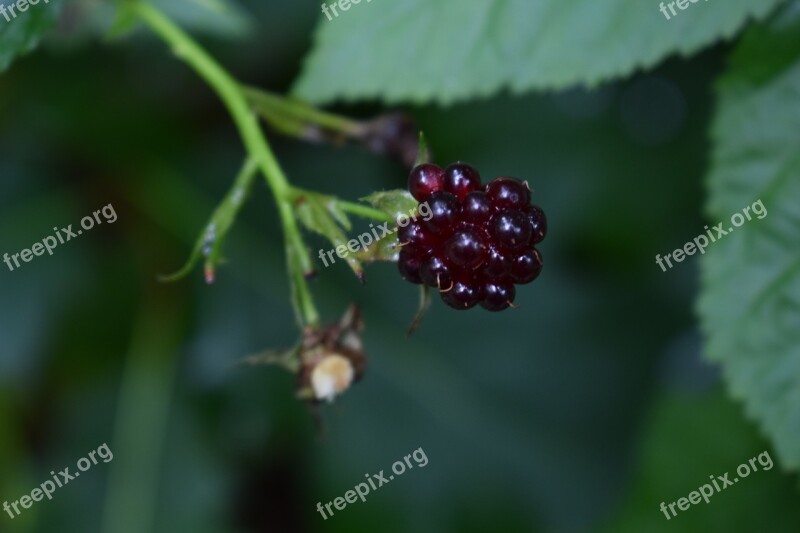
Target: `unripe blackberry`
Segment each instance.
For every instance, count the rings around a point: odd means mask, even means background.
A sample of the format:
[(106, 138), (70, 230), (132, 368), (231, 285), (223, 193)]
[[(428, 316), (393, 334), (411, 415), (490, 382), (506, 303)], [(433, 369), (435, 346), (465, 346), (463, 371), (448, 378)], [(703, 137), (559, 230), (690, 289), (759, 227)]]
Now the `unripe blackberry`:
[(446, 289), (452, 285), (452, 277), (450, 273), (450, 268), (441, 257), (431, 256), (423, 261), (419, 270), (421, 279), (426, 285), (440, 289)]
[(436, 240), (429, 232), (422, 228), (420, 221), (411, 221), (406, 226), (398, 228), (398, 239), (400, 244), (414, 250), (422, 251), (427, 250), (434, 246)]
[(422, 202), (432, 193), (442, 189), (443, 179), (443, 172), (441, 168), (432, 164), (421, 164), (413, 168), (408, 179), (408, 187), (409, 191), (418, 202)]
[(535, 247), (546, 236), (547, 220), (541, 208), (530, 204), (530, 190), (527, 184), (511, 178), (497, 178), (481, 189), (479, 173), (467, 164), (456, 163), (441, 171), (434, 165), (416, 167), (409, 178), (409, 189), (417, 200), (428, 204), (431, 215), (428, 221), (414, 222), (399, 230), (399, 239), (402, 246), (398, 267), (403, 277), (413, 283), (423, 283), (439, 290), (442, 301), (456, 309), (468, 309), (478, 304), (490, 311), (500, 311), (511, 306), (516, 295), (514, 284), (524, 284), (533, 281), (543, 269), (541, 255)]
[(504, 211), (495, 215), (492, 221), (492, 234), (498, 244), (503, 248), (508, 250), (519, 249), (527, 245), (531, 238), (532, 230), (530, 222), (527, 216), (520, 211)]
[(483, 298), (480, 303), (483, 308), (492, 311), (500, 311), (506, 309), (513, 303), (515, 296), (515, 288), (513, 283), (499, 283), (491, 281), (485, 284), (483, 290)]
[(492, 205), (490, 200), (483, 191), (473, 191), (466, 195), (462, 202), (462, 216), (464, 220), (474, 223), (484, 223), (489, 219), (492, 213)]
[(511, 263), (496, 247), (490, 245), (487, 255), (487, 260), (483, 268), (483, 272), (488, 278), (498, 280), (503, 279), (509, 275)]
[(478, 234), (467, 231), (458, 231), (446, 241), (444, 245), (444, 252), (447, 258), (456, 267), (471, 270), (485, 261), (487, 249), (483, 240)]
[(443, 301), (452, 307), (457, 309), (464, 310), (473, 307), (479, 303), (481, 299), (481, 292), (480, 287), (473, 283), (466, 281), (456, 280), (448, 290), (439, 290)]
[(527, 284), (537, 278), (542, 268), (542, 259), (539, 251), (534, 248), (525, 251), (513, 259), (510, 270), (511, 275), (515, 282), (519, 284)]
[(537, 244), (545, 238), (547, 230), (547, 222), (545, 214), (539, 206), (530, 206), (527, 211), (529, 220), (532, 230), (531, 244)]
[(477, 171), (472, 167), (463, 163), (455, 163), (444, 169), (443, 182), (443, 189), (455, 195), (461, 202), (468, 193), (480, 189), (481, 185), (481, 178)]
[(401, 249), (398, 260), (398, 268), (403, 278), (415, 284), (423, 284), (420, 275), (420, 266), (421, 262), (419, 256), (410, 250)]
[(437, 191), (428, 196), (424, 201), (428, 204), (431, 215), (428, 220), (422, 219), (423, 228), (427, 229), (435, 235), (442, 235), (446, 233), (450, 233), (460, 211), (460, 205), (457, 198), (453, 194), (443, 191)]
[(487, 184), (486, 189), (487, 194), (496, 209), (502, 210), (511, 209), (521, 209), (527, 207), (530, 202), (530, 191), (526, 184), (512, 178), (499, 177)]

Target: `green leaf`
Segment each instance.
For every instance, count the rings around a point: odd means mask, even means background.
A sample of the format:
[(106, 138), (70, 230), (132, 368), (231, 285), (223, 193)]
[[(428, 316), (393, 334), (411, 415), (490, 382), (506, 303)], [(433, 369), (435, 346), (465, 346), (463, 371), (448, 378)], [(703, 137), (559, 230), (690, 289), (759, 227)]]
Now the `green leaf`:
[(517, 94), (534, 89), (559, 89), (579, 84), (594, 85), (656, 64), (672, 54), (690, 55), (722, 38), (733, 37), (749, 17), (765, 17), (781, 0), (731, 0), (693, 3), (668, 21), (659, 10), (659, 2), (619, 0), (568, 2), (559, 0), (407, 0), (356, 3), (330, 21), (322, 14), (313, 49), (293, 90), (297, 96), (319, 103), (337, 100), (382, 99), (388, 102), (447, 103), (489, 96), (507, 87)]
[[(800, 245), (800, 104), (800, 58), (796, 46), (793, 60), (753, 39), (746, 37), (735, 55), (736, 63), (720, 84), (720, 105), (713, 129), (715, 143), (708, 209), (711, 221), (723, 221), (727, 231), (731, 215), (760, 200), (769, 213), (761, 220), (755, 218), (711, 245), (702, 261), (702, 291), (699, 310), (707, 340), (707, 356), (722, 365), (729, 390), (734, 397), (743, 401), (746, 411), (772, 440), (784, 467), (794, 469), (800, 468)], [(795, 37), (800, 29), (796, 17), (785, 16), (771, 24), (772, 39), (779, 39), (788, 22)], [(765, 27), (753, 31), (764, 36)], [(776, 52), (783, 57), (775, 61)]]
[(106, 32), (106, 38), (110, 40), (124, 37), (134, 30), (138, 22), (138, 18), (135, 10), (131, 8), (131, 1), (121, 1), (117, 3), (116, 12), (112, 23), (110, 27)]
[(252, 29), (252, 20), (249, 14), (234, 0), (150, 0), (153, 5), (164, 13), (173, 21), (183, 27), (190, 30), (230, 38), (235, 38), (247, 35)]
[(213, 283), (216, 276), (216, 269), (221, 260), (221, 249), (227, 235), (250, 192), (254, 178), (258, 175), (258, 165), (256, 160), (251, 158), (247, 160), (232, 186), (221, 203), (217, 207), (201, 233), (198, 237), (190, 257), (182, 269), (173, 274), (159, 277), (163, 281), (175, 281), (184, 277), (194, 268), (201, 256), (205, 256), (204, 272), (207, 283)]
[[(339, 246), (347, 246), (348, 238), (341, 227), (350, 228), (350, 223), (346, 216), (336, 205), (335, 198), (317, 193), (304, 192), (297, 198), (295, 211), (300, 222), (309, 230), (319, 234), (329, 240), (334, 249)], [(363, 268), (356, 253), (348, 252), (344, 259), (362, 283), (364, 279)]]
[(5, 2), (1, 2), (6, 8), (6, 16), (0, 15), (0, 72), (5, 71), (15, 58), (33, 50), (41, 40), (53, 27), (62, 7), (62, 0), (52, 0), (47, 4), (41, 1), (35, 5), (29, 5), (25, 12), (19, 12), (16, 8), (13, 13), (17, 16), (12, 16), (11, 12)]
[[(699, 395), (672, 392), (660, 394), (655, 398), (654, 407), (648, 412), (643, 433), (636, 441), (640, 443), (633, 477), (623, 506), (610, 523), (598, 530), (609, 533), (655, 533), (733, 531), (759, 531), (763, 529), (764, 516), (769, 516), (769, 531), (797, 531), (800, 526), (800, 510), (796, 504), (798, 493), (794, 476), (781, 473), (771, 449), (767, 447), (751, 425), (742, 419), (740, 409), (719, 390), (715, 389)], [(668, 511), (670, 519), (659, 509), (661, 502), (672, 503), (710, 482), (709, 476), (722, 476), (729, 471), (731, 480), (738, 479), (736, 469), (751, 459), (757, 459), (754, 463), (758, 468), (737, 483), (710, 496), (708, 505), (703, 501), (682, 512), (674, 506), (677, 516)]]
[(379, 210), (385, 213), (395, 220), (401, 215), (408, 216), (416, 212), (418, 203), (408, 191), (400, 189), (387, 191), (378, 191), (359, 200), (370, 203)]

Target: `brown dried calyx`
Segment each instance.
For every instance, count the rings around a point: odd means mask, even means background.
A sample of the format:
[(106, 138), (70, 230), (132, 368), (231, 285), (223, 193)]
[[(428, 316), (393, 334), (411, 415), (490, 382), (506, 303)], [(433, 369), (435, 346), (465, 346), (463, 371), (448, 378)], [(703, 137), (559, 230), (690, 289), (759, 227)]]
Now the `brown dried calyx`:
[(363, 329), (363, 323), (360, 312), (357, 306), (351, 304), (338, 323), (322, 327), (306, 327), (300, 343), (292, 349), (284, 351), (270, 351), (243, 359), (240, 363), (251, 365), (278, 365), (297, 375), (297, 398), (318, 402), (326, 401), (330, 402), (343, 393), (354, 383), (362, 378), (366, 367), (366, 359), (360, 334)]
[(320, 328), (305, 328), (303, 339), (298, 353), (300, 362), (297, 393), (299, 398), (315, 401), (332, 401), (347, 390), (351, 385), (362, 378), (366, 367), (366, 358), (363, 351), (363, 344), (360, 333), (363, 329), (363, 321), (359, 310), (355, 305), (351, 305), (338, 323)]

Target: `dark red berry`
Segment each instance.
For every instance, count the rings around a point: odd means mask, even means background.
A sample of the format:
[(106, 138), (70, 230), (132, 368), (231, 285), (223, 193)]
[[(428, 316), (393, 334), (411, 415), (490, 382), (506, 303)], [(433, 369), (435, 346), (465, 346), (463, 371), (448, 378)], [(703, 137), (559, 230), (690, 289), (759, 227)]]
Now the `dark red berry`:
[(545, 214), (539, 206), (530, 206), (528, 210), (528, 216), (532, 231), (531, 244), (538, 244), (545, 238), (547, 230), (547, 222)]
[(465, 281), (457, 280), (452, 285), (449, 290), (440, 290), (441, 297), (444, 302), (451, 307), (461, 310), (468, 309), (478, 304), (481, 299), (481, 290), (473, 284)]
[(421, 284), (422, 282), (420, 275), (420, 257), (410, 251), (401, 248), (398, 261), (398, 268), (402, 277), (406, 280), (416, 284)]
[(444, 252), (452, 264), (457, 267), (468, 270), (474, 269), (485, 261), (487, 250), (486, 245), (481, 237), (473, 232), (465, 231), (458, 231), (450, 237), (444, 245)]
[(467, 194), (481, 188), (481, 179), (479, 174), (472, 166), (462, 163), (455, 163), (444, 169), (443, 182), (443, 189), (455, 195), (459, 200), (463, 200)]
[(399, 243), (405, 247), (408, 246), (409, 250), (413, 250), (421, 252), (429, 250), (436, 242), (431, 234), (422, 228), (420, 221), (412, 221), (405, 226), (398, 227), (398, 235)]
[(513, 209), (521, 209), (527, 207), (530, 202), (530, 191), (526, 184), (518, 180), (511, 178), (501, 177), (495, 179), (486, 186), (486, 192), (496, 209), (502, 210)]
[(401, 247), (398, 267), (403, 277), (414, 283), (424, 283), (439, 290), (442, 301), (456, 309), (467, 309), (479, 304), (489, 311), (499, 311), (511, 306), (516, 294), (515, 285), (532, 282), (542, 271), (542, 258), (535, 246), (545, 238), (547, 227), (546, 215), (539, 207), (530, 205), (530, 190), (527, 184), (511, 178), (497, 178), (481, 190), (479, 173), (467, 164), (455, 163), (442, 171), (433, 165), (423, 165), (415, 168), (409, 178), (409, 190), (424, 206), (425, 216), (397, 231)]
[(510, 264), (509, 260), (500, 252), (494, 247), (490, 246), (487, 255), (487, 259), (485, 264), (483, 267), (483, 272), (488, 278), (496, 280), (504, 279), (509, 274)]
[(464, 220), (474, 223), (484, 223), (489, 219), (492, 213), (492, 205), (489, 199), (483, 191), (473, 191), (466, 195), (462, 202), (462, 216)]
[(511, 283), (505, 283), (487, 282), (483, 288), (483, 298), (479, 305), (490, 311), (500, 311), (506, 309), (513, 303), (515, 296), (515, 286)]
[(422, 219), (422, 227), (435, 234), (440, 234), (449, 233), (457, 219), (460, 209), (460, 205), (457, 198), (453, 194), (443, 191), (439, 191), (431, 194), (426, 200), (430, 213), (428, 220)]
[(436, 165), (430, 164), (421, 164), (413, 168), (408, 179), (408, 190), (417, 201), (422, 202), (432, 193), (442, 189), (443, 181), (443, 172), (441, 168)]
[(452, 285), (452, 277), (450, 273), (450, 269), (444, 260), (436, 256), (431, 256), (422, 262), (419, 270), (422, 281), (427, 285), (440, 289), (446, 289)]
[(531, 239), (532, 229), (528, 217), (522, 211), (504, 211), (495, 215), (492, 222), (492, 234), (496, 242), (502, 247), (506, 249), (517, 249), (527, 245)]
[(516, 283), (521, 284), (526, 284), (536, 279), (540, 273), (543, 265), (541, 255), (537, 249), (529, 249), (524, 252), (515, 258), (511, 266), (510, 273)]

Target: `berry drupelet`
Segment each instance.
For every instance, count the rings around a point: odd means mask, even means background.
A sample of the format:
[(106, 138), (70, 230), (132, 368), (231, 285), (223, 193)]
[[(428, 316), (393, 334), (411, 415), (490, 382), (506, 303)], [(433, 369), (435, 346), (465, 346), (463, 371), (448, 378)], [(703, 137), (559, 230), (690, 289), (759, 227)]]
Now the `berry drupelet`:
[(500, 311), (512, 305), (516, 293), (514, 284), (528, 284), (538, 276), (542, 268), (541, 253), (534, 247), (544, 239), (547, 229), (546, 217), (541, 208), (530, 204), (531, 194), (527, 182), (500, 176), (483, 187), (479, 173), (472, 166), (458, 162), (444, 169), (432, 164), (420, 164), (411, 171), (408, 181), (408, 189), (417, 201), (427, 203), (431, 214), (427, 220), (415, 220), (399, 230), (400, 252), (398, 267), (403, 278), (413, 283), (437, 287), (444, 302), (455, 309), (467, 309), (479, 304), (489, 311)]

